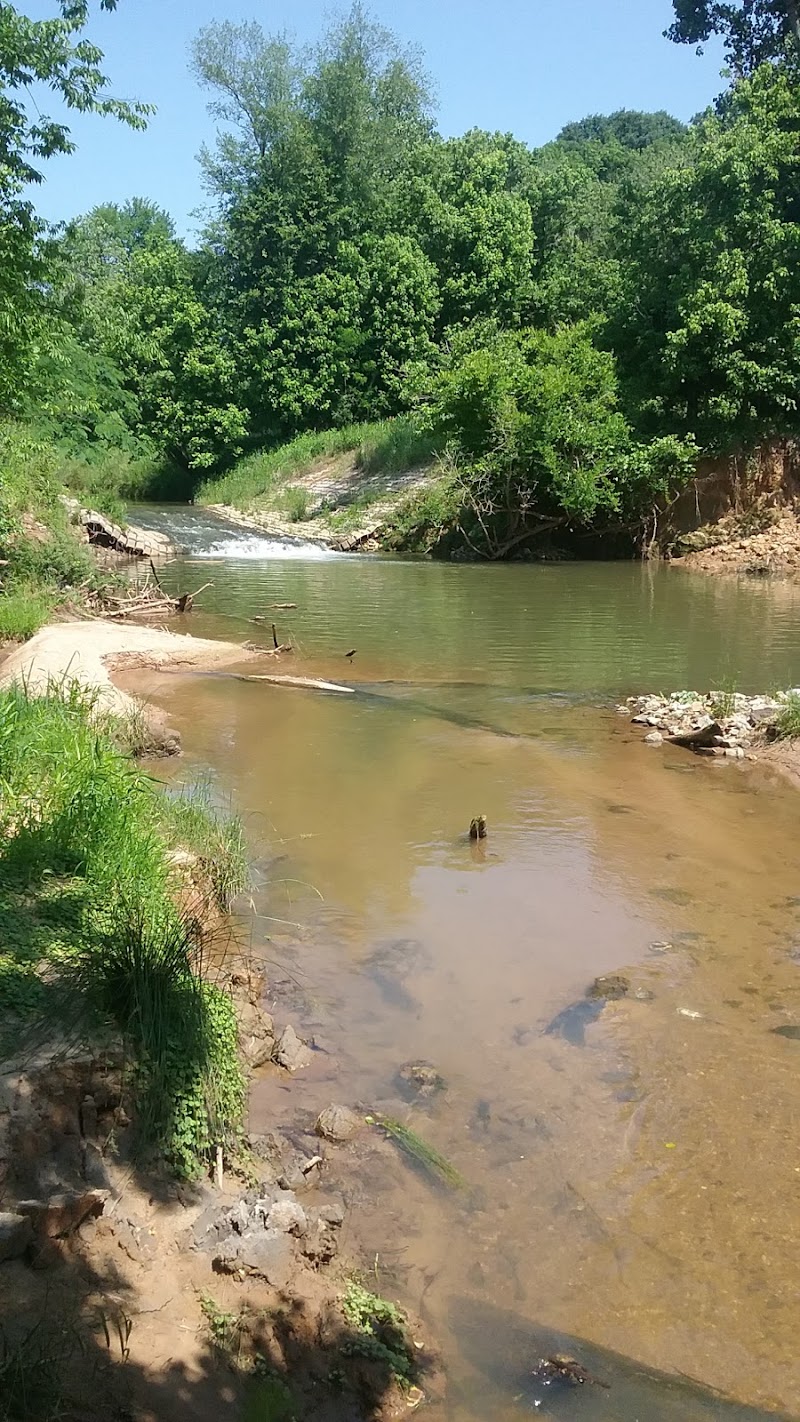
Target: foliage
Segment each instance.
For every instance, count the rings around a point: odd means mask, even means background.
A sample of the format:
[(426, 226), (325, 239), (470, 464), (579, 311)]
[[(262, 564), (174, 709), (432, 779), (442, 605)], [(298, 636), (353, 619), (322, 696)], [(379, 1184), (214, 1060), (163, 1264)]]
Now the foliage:
[(357, 1279), (350, 1279), (341, 1300), (342, 1313), (353, 1333), (343, 1346), (343, 1352), (371, 1358), (386, 1365), (397, 1382), (404, 1386), (411, 1385), (416, 1375), (415, 1361), (408, 1336), (405, 1316), (397, 1306), (366, 1289)]
[[(244, 1103), (244, 1085), (238, 1059), (235, 1011), (231, 999), (209, 980), (195, 926), (180, 915), (170, 854), (178, 842), (203, 852), (215, 847), (218, 898), (223, 899), (242, 877), (240, 832), (203, 813), (200, 801), (169, 805), (152, 780), (120, 753), (111, 738), (109, 717), (99, 717), (95, 699), (74, 682), (34, 699), (17, 687), (0, 694), (0, 891), (6, 898), (0, 944), (5, 959), (0, 984), (9, 990), (2, 1007), (40, 1009), (48, 1026), (60, 1018), (63, 1029), (83, 1034), (99, 1021), (114, 1025), (126, 1042), (133, 1062), (140, 1146), (163, 1153), (179, 1174), (194, 1175), (218, 1145), (231, 1149), (238, 1138)], [(27, 992), (24, 977), (31, 967), (41, 968), (48, 988), (44, 1004)], [(127, 739), (128, 727), (116, 728), (116, 742)]]
[(579, 147), (589, 142), (621, 144), (624, 148), (640, 151), (655, 144), (680, 138), (686, 131), (686, 126), (663, 110), (652, 113), (622, 109), (608, 115), (596, 114), (590, 115), (579, 121), (567, 124), (557, 135), (556, 143), (573, 147)]
[[(101, 72), (102, 52), (83, 35), (90, 13), (89, 0), (60, 0), (55, 18), (33, 20), (6, 2), (0, 8), (0, 301), (0, 413), (16, 406), (21, 382), (28, 373), (37, 342), (45, 331), (44, 285), (48, 275), (49, 258), (44, 228), (27, 193), (29, 184), (41, 181), (40, 162), (58, 154), (68, 154), (73, 147), (67, 124), (40, 112), (30, 90), (46, 85), (68, 109), (114, 116), (133, 127), (142, 128), (150, 111), (147, 105), (125, 103), (109, 94), (107, 77)], [(102, 9), (113, 9), (117, 0), (100, 0)]]
[(628, 208), (620, 239), (623, 277), (620, 307), (609, 334), (617, 351), (629, 399), (645, 429), (695, 434), (701, 444), (718, 450), (751, 445), (761, 437), (797, 429), (797, 336), (800, 313), (800, 219), (796, 195), (798, 168), (797, 134), (800, 127), (800, 87), (787, 74), (765, 67), (733, 89), (721, 114), (706, 115), (687, 141), (688, 164), (668, 170)]
[(736, 75), (750, 74), (761, 64), (770, 60), (797, 59), (800, 42), (800, 11), (795, 0), (673, 0), (676, 20), (667, 32), (671, 39), (679, 43), (692, 43), (699, 47), (713, 35), (722, 35), (726, 48), (726, 57)]

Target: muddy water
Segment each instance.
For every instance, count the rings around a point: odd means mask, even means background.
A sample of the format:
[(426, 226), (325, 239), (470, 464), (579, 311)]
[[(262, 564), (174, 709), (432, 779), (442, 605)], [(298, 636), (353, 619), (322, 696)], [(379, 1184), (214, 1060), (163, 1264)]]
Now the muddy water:
[[(618, 695), (733, 679), (752, 690), (800, 681), (799, 589), (784, 585), (727, 582), (627, 565), (479, 568), (296, 555), (214, 527), (205, 514), (180, 514), (188, 556), (162, 575), (181, 591), (214, 579), (190, 625), (198, 634), (260, 638), (249, 617), (262, 614), (298, 647), (291, 669), (347, 681), (356, 696), (324, 695), (221, 678), (156, 679), (152, 691), (183, 728), (192, 761), (207, 766), (244, 817), (258, 861), (253, 947), (269, 961), (278, 1021), (290, 1019), (318, 1044), (311, 1068), (290, 1085), (267, 1070), (252, 1090), (252, 1127), (292, 1129), (331, 1100), (357, 1102), (409, 1121), (451, 1158), (468, 1183), (454, 1194), (433, 1188), (382, 1141), (360, 1147), (359, 1172), (342, 1171), (350, 1199), (350, 1244), (370, 1260), (377, 1286), (414, 1306), (444, 1347), (451, 1380), (448, 1402), (428, 1415), (456, 1422), (535, 1415), (615, 1420), (800, 1415), (798, 1198), (800, 1194), (800, 1041), (774, 1030), (800, 1024), (800, 878), (796, 850), (800, 803), (797, 792), (749, 765), (708, 763), (669, 747), (652, 750), (612, 709)], [(561, 1338), (614, 1386), (583, 1388), (559, 1400), (533, 1386), (529, 1371)], [(598, 1016), (565, 1013), (598, 973), (625, 971), (642, 995), (608, 1003)], [(397, 1088), (397, 1067), (415, 1057), (434, 1062), (448, 1089), (430, 1101), (408, 1105)], [(475, 812), (488, 815), (489, 839), (476, 848), (462, 834)], [(656, 1369), (731, 1395), (669, 1388)], [(632, 1375), (612, 1353), (638, 1362)]]

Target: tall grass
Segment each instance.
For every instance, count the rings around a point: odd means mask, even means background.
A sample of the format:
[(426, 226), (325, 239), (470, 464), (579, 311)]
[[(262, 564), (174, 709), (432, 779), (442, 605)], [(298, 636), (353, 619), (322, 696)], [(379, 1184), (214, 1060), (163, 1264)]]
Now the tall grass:
[(205, 504), (216, 503), (247, 507), (269, 498), (281, 484), (310, 471), (322, 461), (351, 453), (356, 464), (368, 474), (401, 472), (427, 462), (432, 458), (435, 448), (431, 436), (420, 433), (408, 417), (398, 417), (394, 420), (355, 424), (336, 430), (306, 433), (275, 449), (251, 454), (242, 459), (223, 477), (206, 481), (197, 489), (196, 502)]
[(34, 635), (47, 621), (53, 611), (55, 597), (51, 589), (21, 582), (5, 592), (0, 586), (0, 641), (25, 641)]
[(216, 1145), (228, 1146), (237, 1138), (244, 1104), (244, 1084), (238, 1061), (235, 1013), (231, 1000), (210, 981), (193, 920), (182, 917), (170, 853), (180, 844), (193, 850), (209, 870), (217, 900), (226, 906), (246, 873), (241, 827), (209, 812), (197, 798), (170, 802), (158, 785), (114, 746), (107, 719), (98, 723), (95, 699), (74, 681), (35, 699), (19, 687), (0, 693), (0, 908), (0, 1009), (41, 1011), (41, 999), (26, 976), (32, 969), (52, 989), (46, 996), (47, 1012), (62, 1010), (61, 1030), (84, 1033), (103, 1021), (120, 1032), (132, 1060), (140, 1147), (163, 1153), (182, 1175), (197, 1173)]
[(800, 737), (800, 695), (797, 691), (791, 690), (786, 695), (784, 702), (776, 719), (775, 725), (778, 737), (784, 739), (792, 739)]

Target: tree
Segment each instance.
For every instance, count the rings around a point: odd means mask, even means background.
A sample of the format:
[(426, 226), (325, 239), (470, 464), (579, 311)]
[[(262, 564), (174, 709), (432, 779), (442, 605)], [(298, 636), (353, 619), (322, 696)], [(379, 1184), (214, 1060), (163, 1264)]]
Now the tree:
[(611, 333), (630, 396), (648, 430), (693, 431), (705, 446), (723, 450), (776, 433), (800, 430), (800, 221), (798, 137), (800, 133), (800, 86), (786, 71), (764, 67), (749, 80), (736, 84), (721, 112), (707, 116), (691, 135), (688, 164), (668, 171), (632, 206), (618, 228), (623, 277), (622, 306)]
[(594, 114), (566, 125), (557, 135), (556, 142), (569, 147), (580, 147), (588, 142), (619, 143), (625, 148), (638, 151), (665, 141), (674, 141), (685, 134), (686, 126), (663, 110), (653, 113), (621, 109), (609, 115)]
[[(12, 408), (24, 384), (43, 324), (43, 288), (48, 272), (48, 253), (44, 238), (45, 229), (24, 192), (28, 184), (41, 181), (40, 161), (57, 154), (69, 153), (73, 146), (67, 125), (39, 113), (29, 96), (31, 86), (44, 83), (57, 93), (69, 109), (113, 116), (135, 128), (143, 128), (151, 107), (123, 102), (108, 94), (108, 81), (101, 69), (102, 51), (81, 36), (89, 17), (89, 0), (60, 0), (56, 18), (33, 21), (6, 2), (0, 5), (0, 269), (0, 410)], [(116, 0), (101, 0), (101, 9), (115, 9)], [(36, 111), (32, 117), (28, 104)]]
[(791, 57), (796, 61), (800, 55), (800, 7), (796, 0), (673, 0), (676, 20), (666, 33), (674, 42), (701, 45), (713, 35), (722, 36), (725, 45), (727, 58), (735, 75), (744, 76), (752, 74), (763, 62)]

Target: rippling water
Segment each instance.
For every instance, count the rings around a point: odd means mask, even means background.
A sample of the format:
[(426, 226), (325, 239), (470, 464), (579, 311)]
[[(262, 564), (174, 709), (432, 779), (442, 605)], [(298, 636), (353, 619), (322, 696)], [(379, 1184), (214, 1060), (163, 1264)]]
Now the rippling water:
[[(731, 684), (763, 690), (800, 681), (797, 585), (704, 578), (673, 569), (614, 563), (483, 567), (311, 554), (220, 523), (201, 509), (144, 512), (142, 517), (173, 529), (186, 550), (160, 577), (181, 592), (211, 580), (185, 630), (257, 642), (270, 622), (297, 650), (280, 668), (347, 682), (357, 695), (341, 698), (221, 677), (153, 678), (152, 690), (183, 729), (189, 753), (180, 774), (205, 764), (244, 817), (257, 862), (256, 916), (243, 919), (270, 971), (279, 1021), (289, 1019), (322, 1048), (290, 1091), (267, 1069), (253, 1086), (253, 1124), (291, 1129), (335, 1098), (407, 1117), (457, 1164), (469, 1188), (443, 1195), (403, 1165), (389, 1143), (364, 1141), (354, 1163), (333, 1153), (329, 1176), (353, 1201), (350, 1239), (372, 1263), (380, 1286), (413, 1305), (443, 1344), (452, 1382), (449, 1403), (428, 1415), (457, 1422), (536, 1415), (615, 1422), (795, 1415), (800, 1388), (797, 1334), (799, 1045), (773, 1029), (800, 1022), (800, 877), (796, 857), (800, 797), (749, 764), (707, 762), (669, 746), (651, 750), (612, 706), (626, 692)], [(530, 1385), (539, 1352), (563, 1341), (613, 1382), (552, 1401)], [(412, 1057), (434, 1061), (448, 1090), (412, 1107), (400, 1095), (397, 1068)], [(595, 975), (620, 970), (639, 991), (593, 1015), (568, 1016)], [(488, 814), (489, 838), (477, 847), (464, 834), (474, 813)], [(655, 1370), (699, 1381), (671, 1390)]]

